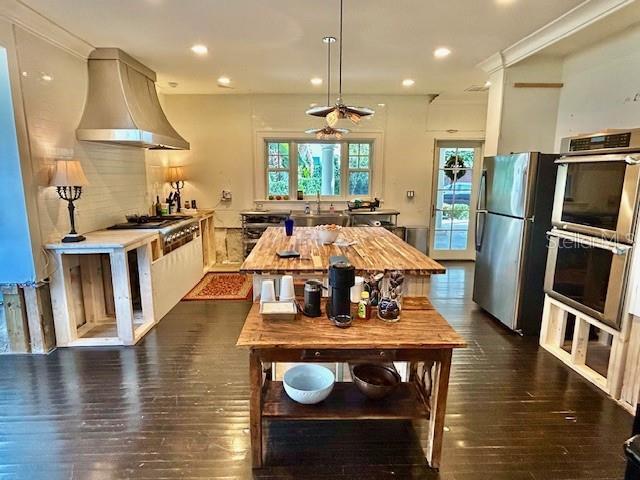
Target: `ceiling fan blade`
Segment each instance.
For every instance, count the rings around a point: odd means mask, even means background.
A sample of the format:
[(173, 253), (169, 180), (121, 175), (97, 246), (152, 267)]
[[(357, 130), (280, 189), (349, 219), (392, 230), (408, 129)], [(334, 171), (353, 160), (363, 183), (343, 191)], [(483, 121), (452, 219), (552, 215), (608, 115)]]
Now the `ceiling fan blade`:
[(326, 117), (329, 113), (335, 109), (335, 106), (317, 106), (319, 107), (314, 107), (306, 111), (305, 113), (312, 116), (322, 117)]
[(370, 109), (366, 107), (352, 106), (346, 106), (346, 111), (349, 113), (354, 113), (361, 117), (367, 116), (371, 115), (375, 113), (374, 110)]

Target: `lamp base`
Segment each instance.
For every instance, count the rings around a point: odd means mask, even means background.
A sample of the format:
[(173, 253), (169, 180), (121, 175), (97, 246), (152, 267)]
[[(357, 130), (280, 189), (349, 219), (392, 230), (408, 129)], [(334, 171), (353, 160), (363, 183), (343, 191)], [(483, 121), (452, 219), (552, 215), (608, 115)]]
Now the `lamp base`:
[(70, 234), (61, 239), (62, 243), (72, 243), (81, 242), (85, 240), (87, 238), (82, 235), (76, 234)]

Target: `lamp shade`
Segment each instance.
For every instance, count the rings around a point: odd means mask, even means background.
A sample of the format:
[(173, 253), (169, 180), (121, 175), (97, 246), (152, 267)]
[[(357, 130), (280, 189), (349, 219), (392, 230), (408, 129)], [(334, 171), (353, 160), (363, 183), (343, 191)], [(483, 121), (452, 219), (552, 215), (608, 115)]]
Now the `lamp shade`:
[(184, 181), (185, 177), (183, 168), (179, 166), (175, 166), (167, 168), (166, 179), (167, 182), (175, 182)]
[(50, 186), (85, 186), (89, 183), (83, 171), (81, 164), (79, 160), (65, 159), (55, 160), (54, 172), (49, 183)]

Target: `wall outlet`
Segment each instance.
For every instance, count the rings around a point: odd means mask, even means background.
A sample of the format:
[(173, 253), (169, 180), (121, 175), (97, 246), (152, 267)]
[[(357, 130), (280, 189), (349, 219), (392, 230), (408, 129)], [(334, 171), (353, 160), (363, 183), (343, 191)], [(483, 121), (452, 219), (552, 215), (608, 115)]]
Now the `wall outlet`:
[(222, 201), (231, 201), (232, 199), (232, 192), (228, 190), (223, 190), (222, 193), (221, 197)]

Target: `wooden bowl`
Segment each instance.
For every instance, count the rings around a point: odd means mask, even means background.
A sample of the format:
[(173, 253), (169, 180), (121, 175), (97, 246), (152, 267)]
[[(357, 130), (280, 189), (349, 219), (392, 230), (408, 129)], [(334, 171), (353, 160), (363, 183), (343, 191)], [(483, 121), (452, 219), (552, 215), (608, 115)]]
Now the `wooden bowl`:
[(401, 380), (400, 376), (392, 365), (380, 364), (362, 364), (350, 365), (351, 375), (356, 386), (363, 394), (369, 398), (374, 400), (381, 399), (391, 394), (397, 387)]

